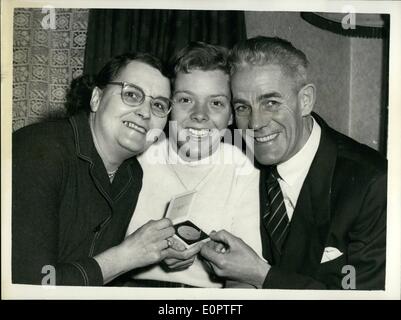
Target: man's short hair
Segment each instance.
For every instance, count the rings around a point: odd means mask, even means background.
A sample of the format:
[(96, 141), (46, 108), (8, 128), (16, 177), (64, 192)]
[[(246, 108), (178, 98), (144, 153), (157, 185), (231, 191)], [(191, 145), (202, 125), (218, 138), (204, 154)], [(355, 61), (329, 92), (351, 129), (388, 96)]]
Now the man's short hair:
[(228, 62), (228, 50), (221, 46), (213, 45), (202, 42), (191, 42), (172, 57), (169, 63), (171, 77), (173, 81), (179, 72), (188, 73), (194, 70), (209, 71), (220, 70), (229, 75), (230, 73), (230, 66)]
[(240, 67), (246, 65), (258, 66), (269, 65), (276, 65), (280, 66), (283, 73), (293, 78), (296, 82), (298, 89), (306, 84), (307, 84), (307, 71), (309, 63), (305, 54), (300, 50), (296, 48), (289, 42), (283, 39), (276, 37), (270, 37), (258, 36), (237, 43), (232, 49), (229, 60), (232, 74)]

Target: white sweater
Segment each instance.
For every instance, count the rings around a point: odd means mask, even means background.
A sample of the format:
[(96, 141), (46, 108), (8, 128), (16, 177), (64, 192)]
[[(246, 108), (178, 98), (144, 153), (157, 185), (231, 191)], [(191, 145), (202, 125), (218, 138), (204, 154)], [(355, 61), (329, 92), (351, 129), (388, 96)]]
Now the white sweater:
[[(251, 162), (237, 147), (223, 143), (211, 157), (195, 162), (185, 162), (174, 152), (166, 139), (152, 145), (146, 152), (138, 157), (144, 173), (142, 189), (140, 193), (137, 205), (127, 231), (127, 236), (150, 220), (155, 220), (163, 218), (167, 206), (173, 196), (192, 190), (197, 190), (197, 194), (191, 207), (190, 220), (208, 234), (213, 230), (217, 231), (224, 229), (243, 239), (249, 245), (261, 256), (261, 243), (259, 227), (259, 171), (255, 169)], [(199, 287), (222, 287), (223, 283), (212, 279), (201, 261), (196, 258), (194, 264), (185, 270), (165, 272), (159, 265), (151, 266), (132, 276), (138, 279), (148, 279), (183, 283)]]

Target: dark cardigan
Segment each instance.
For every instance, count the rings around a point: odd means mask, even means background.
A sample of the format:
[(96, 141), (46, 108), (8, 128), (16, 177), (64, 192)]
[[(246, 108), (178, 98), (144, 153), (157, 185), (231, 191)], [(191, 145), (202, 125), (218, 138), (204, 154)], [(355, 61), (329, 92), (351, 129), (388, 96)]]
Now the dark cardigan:
[(81, 113), (66, 120), (56, 120), (24, 127), (13, 134), (12, 224), (12, 283), (34, 284), (51, 283), (49, 270), (55, 270), (56, 285), (83, 285), (98, 286), (103, 285), (102, 273), (99, 266), (93, 257), (111, 247), (118, 245), (124, 239), (128, 224), (134, 211), (142, 184), (142, 170), (136, 158), (127, 159), (120, 167), (111, 185), (105, 167), (94, 146), (86, 113)]

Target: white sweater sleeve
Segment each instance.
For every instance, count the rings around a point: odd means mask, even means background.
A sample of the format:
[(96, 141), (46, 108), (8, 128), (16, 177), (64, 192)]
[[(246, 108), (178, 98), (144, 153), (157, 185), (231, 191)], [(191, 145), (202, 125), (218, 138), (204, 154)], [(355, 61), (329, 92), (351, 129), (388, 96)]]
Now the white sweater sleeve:
[(235, 156), (238, 162), (233, 191), (230, 197), (229, 205), (231, 212), (231, 232), (236, 236), (240, 238), (252, 248), (253, 248), (258, 255), (262, 257), (262, 249), (260, 231), (259, 192), (259, 172), (242, 152), (238, 150), (241, 154), (237, 153)]

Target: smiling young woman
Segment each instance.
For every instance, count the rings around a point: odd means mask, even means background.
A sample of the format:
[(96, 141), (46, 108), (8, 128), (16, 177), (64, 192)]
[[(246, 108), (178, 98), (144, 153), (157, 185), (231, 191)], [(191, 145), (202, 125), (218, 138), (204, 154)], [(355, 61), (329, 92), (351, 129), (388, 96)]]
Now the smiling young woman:
[[(247, 240), (254, 249), (261, 254), (261, 242), (259, 232), (259, 201), (258, 197), (259, 173), (250, 161), (237, 146), (227, 143), (222, 138), (232, 118), (229, 69), (226, 49), (221, 47), (200, 42), (194, 42), (183, 48), (171, 60), (174, 105), (171, 109), (169, 139), (161, 139), (137, 158), (144, 171), (143, 185), (136, 209), (128, 228), (127, 236), (134, 232), (150, 219), (159, 219), (164, 216), (167, 207), (172, 198), (190, 192), (195, 193), (187, 216), (188, 221), (182, 223), (172, 219), (177, 231), (177, 236), (187, 244), (180, 247), (172, 245), (176, 252), (158, 264), (130, 273), (124, 285), (142, 287), (204, 287), (219, 288), (233, 285), (229, 282), (210, 274), (210, 268), (197, 256), (203, 244), (197, 241), (214, 230), (226, 229)], [(249, 286), (243, 283), (235, 286)]]

